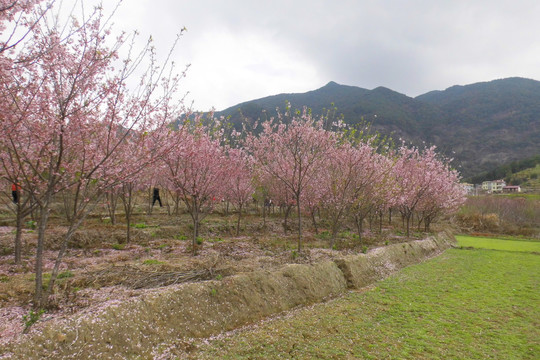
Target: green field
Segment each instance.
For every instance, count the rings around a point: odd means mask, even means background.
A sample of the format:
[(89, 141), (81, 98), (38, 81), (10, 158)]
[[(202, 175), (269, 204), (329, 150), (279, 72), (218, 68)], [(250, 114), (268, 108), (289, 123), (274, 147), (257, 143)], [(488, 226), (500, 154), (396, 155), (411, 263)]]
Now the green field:
[(502, 239), (482, 237), (464, 236), (456, 236), (459, 246), (487, 249), (511, 251), (526, 252), (535, 252), (540, 253), (540, 241), (530, 241), (515, 239)]
[(451, 249), (440, 256), (424, 263), (406, 268), (395, 275), (377, 284), (374, 288), (364, 292), (352, 292), (342, 298), (294, 312), (286, 316), (207, 342), (196, 340), (174, 344), (169, 350), (180, 358), (207, 359), (457, 359), (537, 359), (540, 352), (540, 256), (532, 253), (499, 251), (476, 249)]

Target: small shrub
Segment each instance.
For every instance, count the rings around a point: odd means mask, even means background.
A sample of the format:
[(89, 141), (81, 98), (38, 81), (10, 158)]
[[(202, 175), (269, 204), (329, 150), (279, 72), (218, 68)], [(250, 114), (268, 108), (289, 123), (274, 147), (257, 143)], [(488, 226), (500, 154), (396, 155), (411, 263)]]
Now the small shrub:
[(5, 275), (0, 275), (0, 282), (4, 282), (5, 283), (9, 282), (9, 277)]
[(350, 238), (355, 239), (355, 236), (358, 237), (358, 235), (349, 231), (345, 231), (341, 233), (337, 236), (344, 238)]
[(198, 245), (202, 245), (203, 241), (204, 241), (202, 237), (197, 237), (196, 240), (196, 244)]
[(291, 255), (292, 259), (296, 259), (298, 256), (298, 254), (296, 250), (292, 250)]
[(25, 315), (23, 315), (23, 319), (24, 328), (23, 333), (27, 333), (31, 326), (35, 324), (45, 312), (44, 308), (39, 310), (39, 311), (35, 312), (32, 310), (30, 310), (29, 314)]
[(221, 279), (222, 281), (223, 276), (220, 274), (219, 273), (216, 277), (216, 280), (220, 281)]
[(116, 250), (124, 250), (126, 245), (126, 244), (117, 243), (112, 245), (112, 248)]
[(212, 296), (216, 296), (217, 294), (217, 289), (213, 288), (210, 290), (210, 295)]
[(26, 225), (31, 229), (36, 229), (36, 226), (37, 222), (32, 220), (28, 221), (27, 220)]
[(149, 226), (144, 223), (137, 223), (132, 226), (138, 229), (143, 229), (148, 227)]
[(174, 239), (178, 240), (183, 241), (187, 240), (187, 236), (179, 234), (180, 235), (176, 235), (175, 234)]
[(74, 275), (70, 270), (66, 270), (66, 271), (59, 273), (57, 277), (59, 279), (69, 278), (74, 277)]
[(331, 234), (330, 233), (328, 230), (323, 230), (325, 231), (321, 231), (316, 237), (322, 240), (329, 239), (330, 239)]
[(362, 253), (366, 254), (368, 249), (368, 247), (364, 245), (363, 247), (362, 245)]

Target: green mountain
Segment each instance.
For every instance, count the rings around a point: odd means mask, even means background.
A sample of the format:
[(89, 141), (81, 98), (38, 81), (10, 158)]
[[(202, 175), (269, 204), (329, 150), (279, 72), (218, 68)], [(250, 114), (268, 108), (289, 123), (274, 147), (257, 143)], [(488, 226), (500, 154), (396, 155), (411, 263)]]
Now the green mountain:
[(418, 145), (424, 143), (437, 145), (440, 151), (452, 158), (464, 177), (469, 178), (491, 170), (502, 164), (527, 158), (540, 153), (540, 81), (521, 78), (509, 78), (461, 86), (454, 86), (442, 91), (433, 91), (413, 98), (383, 87), (370, 90), (331, 82), (319, 89), (299, 94), (281, 94), (241, 103), (217, 113), (216, 116), (225, 116), (236, 126), (275, 116), (277, 108), (283, 109), (288, 101), (293, 109), (300, 109), (304, 106), (311, 108), (314, 114), (320, 114), (327, 109), (335, 107), (346, 123), (355, 124), (365, 121), (371, 123), (373, 129), (396, 139), (400, 138)]

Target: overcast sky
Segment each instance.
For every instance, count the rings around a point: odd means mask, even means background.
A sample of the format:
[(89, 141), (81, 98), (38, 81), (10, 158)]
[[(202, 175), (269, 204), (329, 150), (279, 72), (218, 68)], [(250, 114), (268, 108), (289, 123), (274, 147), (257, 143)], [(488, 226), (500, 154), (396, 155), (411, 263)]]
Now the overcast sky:
[(152, 35), (160, 52), (165, 53), (181, 28), (187, 28), (174, 55), (177, 65), (191, 65), (181, 87), (197, 110), (223, 109), (241, 102), (281, 93), (305, 92), (316, 89), (330, 81), (371, 89), (381, 85), (413, 97), (432, 90), (443, 90), (447, 87), (514, 76), (518, 76), (540, 80), (540, 0), (529, 0), (280, 0), (266, 1), (252, 0), (125, 0), (115, 18), (116, 28), (140, 31), (142, 37)]

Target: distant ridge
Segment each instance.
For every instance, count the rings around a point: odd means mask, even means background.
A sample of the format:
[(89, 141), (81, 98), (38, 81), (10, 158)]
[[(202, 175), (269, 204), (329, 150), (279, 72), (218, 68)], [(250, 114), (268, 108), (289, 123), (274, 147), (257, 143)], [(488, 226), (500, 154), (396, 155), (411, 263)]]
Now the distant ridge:
[(343, 114), (346, 123), (356, 124), (364, 120), (372, 123), (373, 130), (418, 144), (424, 142), (437, 145), (440, 151), (455, 159), (454, 163), (465, 177), (472, 177), (506, 163), (523, 159), (540, 153), (540, 82), (535, 80), (514, 77), (461, 86), (457, 85), (441, 91), (431, 91), (413, 98), (382, 86), (371, 90), (353, 86), (341, 85), (332, 81), (318, 89), (304, 93), (280, 94), (245, 102), (216, 113), (219, 116), (230, 116), (230, 121), (238, 126), (243, 122), (251, 122), (275, 115), (275, 108), (283, 109), (287, 100), (293, 109), (299, 109), (305, 106), (311, 108), (314, 114), (321, 114), (323, 110), (335, 106), (339, 114)]

